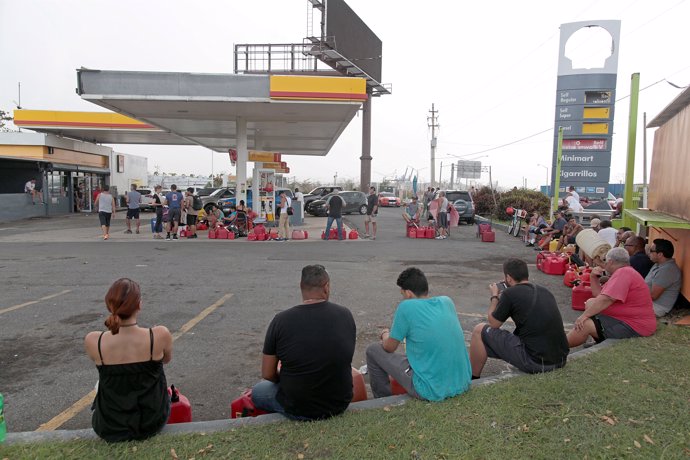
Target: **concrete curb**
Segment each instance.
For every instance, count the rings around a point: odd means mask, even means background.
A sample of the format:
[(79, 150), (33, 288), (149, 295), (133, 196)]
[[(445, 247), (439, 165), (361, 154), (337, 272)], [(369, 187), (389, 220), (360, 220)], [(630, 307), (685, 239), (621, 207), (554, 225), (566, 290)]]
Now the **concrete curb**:
[[(224, 431), (245, 426), (254, 426), (289, 421), (286, 417), (279, 414), (268, 414), (255, 417), (194, 422), (166, 425), (160, 434), (175, 434), (210, 433)], [(7, 433), (5, 445), (24, 443), (96, 439), (100, 439), (92, 429), (74, 430), (36, 431)], [(351, 403), (346, 411), (359, 411), (375, 409), (380, 409), (387, 406), (398, 406), (403, 405), (412, 398), (407, 395), (396, 395), (387, 397)], [(474, 387), (494, 384), (515, 377), (526, 374), (513, 367), (510, 372), (494, 376), (473, 380), (470, 386)], [(568, 360), (579, 359), (614, 345), (619, 340), (610, 339), (586, 349), (579, 350), (569, 355)]]

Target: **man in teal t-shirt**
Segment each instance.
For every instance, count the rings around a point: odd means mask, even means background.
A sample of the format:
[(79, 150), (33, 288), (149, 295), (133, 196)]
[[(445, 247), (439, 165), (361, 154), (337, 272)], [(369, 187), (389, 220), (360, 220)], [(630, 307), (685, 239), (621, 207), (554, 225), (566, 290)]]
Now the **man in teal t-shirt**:
[[(404, 299), (399, 305), (394, 316), (392, 330), (385, 329), (381, 334), (381, 342), (370, 345), (366, 350), (367, 364), (372, 392), (375, 398), (392, 395), (389, 376), (393, 378), (413, 397), (431, 401), (438, 401), (461, 394), (469, 388), (471, 380), (471, 368), (462, 330), (453, 301), (448, 296), (428, 297), (428, 282), (423, 272), (415, 267), (407, 269), (400, 274), (397, 281)], [(406, 343), (406, 354), (394, 353), (404, 339)]]

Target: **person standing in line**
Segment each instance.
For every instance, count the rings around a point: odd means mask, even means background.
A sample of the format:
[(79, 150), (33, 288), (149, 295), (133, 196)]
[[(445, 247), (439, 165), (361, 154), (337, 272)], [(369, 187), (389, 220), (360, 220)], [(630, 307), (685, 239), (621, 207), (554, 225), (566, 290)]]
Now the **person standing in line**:
[(159, 184), (154, 187), (154, 193), (153, 197), (154, 201), (153, 205), (155, 209), (156, 218), (156, 222), (154, 228), (154, 239), (163, 239), (162, 233), (163, 225), (163, 205), (161, 197), (161, 192), (162, 188)]
[(169, 226), (165, 240), (170, 240), (172, 231), (172, 239), (177, 241), (177, 232), (180, 222), (182, 205), (184, 198), (181, 192), (177, 191), (177, 186), (174, 184), (171, 185), (171, 191), (165, 196), (169, 211)]
[(444, 191), (440, 191), (436, 199), (438, 206), (438, 224), (439, 234), (435, 239), (447, 239), (448, 235), (447, 233), (448, 223), (448, 212), (447, 212), (449, 203)]
[(96, 199), (94, 205), (98, 210), (100, 223), (103, 234), (103, 240), (109, 240), (109, 231), (112, 217), (114, 219), (116, 212), (116, 204), (115, 199), (109, 192), (110, 188), (108, 185), (104, 185), (103, 190)]
[[(377, 224), (376, 220), (378, 211), (378, 198), (376, 194), (376, 187), (370, 186), (369, 190), (369, 194), (367, 197), (367, 212), (365, 218), (365, 233), (364, 237), (374, 240), (376, 239), (377, 228)], [(370, 222), (372, 227), (372, 233), (370, 234), (369, 230), (369, 226)]]
[(200, 210), (194, 209), (194, 187), (188, 187), (187, 189), (185, 198), (183, 204), (184, 211), (186, 212), (187, 238), (198, 238), (196, 231), (196, 227), (199, 211)]
[(283, 190), (279, 195), (280, 199), (279, 207), (280, 211), (279, 222), (279, 236), (278, 241), (288, 241), (290, 234), (289, 209), (291, 206), (291, 200)]
[(134, 219), (136, 220), (136, 233), (139, 234), (140, 232), (140, 214), (141, 194), (136, 190), (137, 186), (136, 184), (131, 184), (131, 189), (126, 195), (126, 202), (128, 208), (126, 218), (127, 230), (124, 232), (127, 234), (132, 234), (131, 225), (131, 220)]
[(334, 191), (332, 195), (327, 200), (325, 204), (328, 213), (327, 224), (325, 232), (325, 240), (329, 240), (329, 234), (334, 219), (337, 226), (338, 240), (343, 240), (342, 230), (342, 208), (344, 204), (343, 197), (339, 196), (338, 191)]
[(300, 202), (300, 215), (302, 221), (304, 218), (304, 194), (297, 189), (296, 187), (294, 193), (295, 201)]

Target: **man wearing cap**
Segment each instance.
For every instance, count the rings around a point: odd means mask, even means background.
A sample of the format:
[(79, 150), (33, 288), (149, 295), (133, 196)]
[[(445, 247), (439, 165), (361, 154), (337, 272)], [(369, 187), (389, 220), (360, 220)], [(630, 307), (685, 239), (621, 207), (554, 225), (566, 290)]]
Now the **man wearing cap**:
[(673, 307), (678, 297), (680, 290), (682, 278), (682, 274), (673, 257), (674, 253), (674, 249), (673, 245), (669, 240), (663, 239), (655, 239), (649, 250), (650, 255), (650, 259), (654, 264), (645, 279), (645, 282), (649, 288), (653, 304), (655, 314), (659, 317), (666, 315)]
[[(649, 290), (640, 274), (630, 266), (628, 252), (623, 248), (612, 248), (607, 253), (603, 267), (595, 267), (591, 273), (591, 287), (594, 297), (585, 301), (585, 310), (575, 321), (573, 330), (567, 334), (568, 344), (571, 348), (584, 344), (590, 336), (598, 343), (608, 338), (619, 339), (653, 335), (656, 329), (656, 320)], [(605, 270), (611, 276), (602, 288), (600, 280)]]
[(590, 228), (595, 231), (597, 232), (600, 230), (600, 226), (601, 220), (598, 218), (592, 218), (590, 221)]

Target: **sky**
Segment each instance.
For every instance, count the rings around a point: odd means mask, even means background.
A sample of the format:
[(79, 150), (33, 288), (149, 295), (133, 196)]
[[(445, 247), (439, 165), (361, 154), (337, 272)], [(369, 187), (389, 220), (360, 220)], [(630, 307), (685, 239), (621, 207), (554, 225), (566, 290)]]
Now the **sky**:
[[(690, 83), (687, 25), (690, 9), (689, 0), (640, 0), (564, 2), (499, 0), (492, 2), (347, 0), (348, 4), (383, 42), (383, 83), (392, 83), (392, 94), (372, 100), (372, 182), (392, 178), (414, 170), (421, 183), (429, 182), (431, 132), (426, 121), (433, 103), (439, 114), (436, 174), (448, 181), (451, 163), (459, 159), (480, 161), (490, 167), (499, 187), (526, 186), (533, 189), (545, 183), (551, 167), (560, 24), (588, 20), (617, 19), (622, 21), (610, 183), (622, 183), (625, 173), (631, 73), (641, 73), (635, 182), (642, 183), (642, 113), (651, 120), (682, 91), (667, 82), (683, 87)], [(17, 84), (21, 82), (21, 105), (25, 109), (103, 111), (100, 107), (82, 100), (75, 92), (77, 68), (208, 73), (233, 73), (233, 45), (237, 43), (301, 43), (307, 32), (308, 0), (219, 1), (137, 0), (0, 0), (0, 110), (13, 110), (19, 99)], [(361, 116), (356, 116), (326, 157), (284, 156), (297, 179), (332, 183), (334, 177), (359, 181), (361, 145)], [(233, 172), (227, 155), (199, 147), (178, 147), (115, 145), (116, 151), (149, 157), (149, 170), (190, 174)], [(648, 130), (648, 164), (651, 160), (654, 130)], [(487, 174), (479, 182), (488, 183)]]

